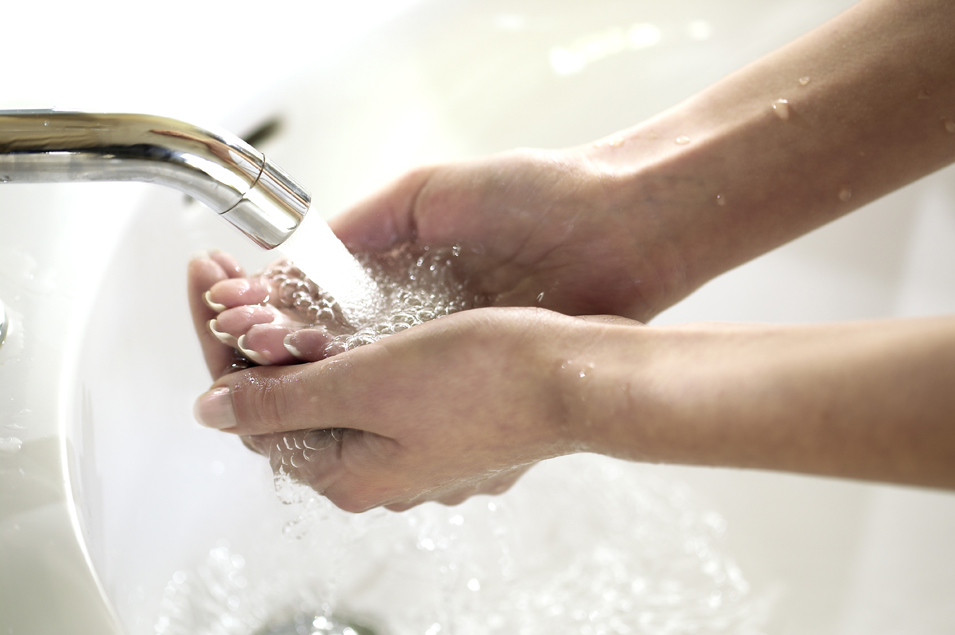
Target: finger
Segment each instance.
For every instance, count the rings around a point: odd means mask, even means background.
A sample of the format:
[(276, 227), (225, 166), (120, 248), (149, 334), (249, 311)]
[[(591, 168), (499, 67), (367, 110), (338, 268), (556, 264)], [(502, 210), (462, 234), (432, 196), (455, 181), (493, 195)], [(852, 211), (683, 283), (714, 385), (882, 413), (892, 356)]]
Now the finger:
[(209, 307), (220, 312), (230, 308), (248, 305), (258, 305), (268, 300), (270, 288), (268, 284), (263, 278), (252, 277), (250, 278), (231, 278), (219, 281), (213, 285), (204, 296), (204, 300)]
[(296, 357), (285, 347), (284, 342), (286, 338), (292, 331), (291, 327), (275, 324), (256, 324), (237, 340), (237, 348), (245, 355), (260, 365), (277, 365), (293, 363), (297, 361)]
[(193, 322), (207, 366), (214, 379), (223, 375), (235, 359), (233, 350), (219, 341), (208, 328), (207, 323), (216, 317), (216, 312), (207, 305), (203, 298), (205, 294), (214, 284), (227, 278), (227, 274), (217, 262), (209, 258), (202, 257), (193, 260), (189, 263), (187, 275), (188, 296)]
[(209, 258), (216, 262), (223, 270), (229, 278), (239, 278), (245, 276), (243, 269), (237, 260), (231, 255), (218, 250), (215, 250), (209, 253)]
[[(392, 365), (383, 348), (371, 344), (322, 361), (292, 366), (258, 367), (222, 376), (210, 391), (199, 397), (194, 410), (197, 419), (204, 425), (242, 435), (253, 435), (306, 429), (347, 428), (376, 432), (387, 419), (383, 404), (374, 398), (375, 392), (369, 389), (381, 381), (377, 378)], [(356, 377), (355, 367), (362, 369), (362, 377)]]
[(519, 478), (528, 470), (531, 466), (520, 466), (497, 474), (480, 482), (452, 489), (434, 497), (435, 501), (442, 504), (452, 506), (460, 504), (475, 495), (499, 495), (510, 489)]
[(407, 486), (402, 490), (388, 468), (397, 446), (394, 441), (356, 430), (327, 429), (279, 433), (243, 437), (244, 442), (253, 450), (267, 457), (275, 474), (285, 473), (294, 481), (308, 486), (328, 498), (331, 502), (345, 511), (360, 512), (406, 495)]
[(416, 226), (414, 218), (414, 206), (419, 194), (436, 169), (432, 167), (424, 167), (410, 172), (363, 201), (330, 220), (329, 225), (337, 236), (350, 248), (357, 251), (378, 251), (386, 249), (400, 242), (412, 242), (415, 236)]
[(330, 333), (320, 328), (311, 328), (294, 331), (285, 338), (284, 345), (294, 356), (300, 360), (308, 362), (318, 361), (339, 353), (344, 352), (342, 345), (333, 345), (334, 339)]
[(259, 324), (269, 324), (274, 323), (280, 314), (272, 306), (251, 305), (253, 306), (244, 306), (227, 309), (219, 314), (210, 324), (210, 329), (225, 343), (230, 343), (220, 335), (232, 336), (231, 346), (235, 346), (235, 341), (240, 337), (246, 334), (252, 326)]
[(248, 447), (269, 459), (273, 471), (277, 474), (284, 472), (294, 481), (307, 485), (319, 493), (323, 493), (342, 473), (342, 465), (340, 448), (345, 436), (345, 432), (337, 429), (324, 429), (320, 430), (307, 430), (242, 437)]

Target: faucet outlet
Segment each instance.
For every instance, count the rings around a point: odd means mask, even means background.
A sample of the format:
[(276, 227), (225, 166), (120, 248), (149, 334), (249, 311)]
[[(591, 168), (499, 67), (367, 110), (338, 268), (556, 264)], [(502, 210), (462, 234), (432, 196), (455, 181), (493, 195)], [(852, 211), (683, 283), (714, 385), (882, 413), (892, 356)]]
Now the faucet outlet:
[(172, 119), (140, 114), (100, 114), (41, 110), (37, 111), (0, 111), (0, 183), (30, 183), (96, 181), (144, 181), (169, 186), (184, 192), (209, 206), (263, 248), (270, 249), (280, 245), (298, 226), (308, 210), (310, 199), (308, 192), (259, 152), (235, 136), (224, 132), (215, 132)]

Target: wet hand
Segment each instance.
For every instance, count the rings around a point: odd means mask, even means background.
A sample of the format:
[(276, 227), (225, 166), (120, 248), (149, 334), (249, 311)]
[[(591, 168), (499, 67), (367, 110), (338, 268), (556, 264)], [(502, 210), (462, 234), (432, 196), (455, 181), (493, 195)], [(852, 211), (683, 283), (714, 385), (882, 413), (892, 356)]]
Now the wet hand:
[(295, 366), (253, 368), (222, 377), (197, 403), (196, 415), (206, 425), (244, 436), (250, 447), (266, 454), (286, 438), (301, 451), (286, 465), (292, 476), (308, 484), (345, 510), (362, 511), (379, 505), (401, 510), (428, 500), (456, 503), (473, 494), (503, 492), (532, 462), (581, 449), (579, 441), (565, 420), (565, 406), (556, 382), (562, 356), (555, 342), (572, 340), (582, 321), (535, 309), (481, 309), (449, 316), (319, 362)]
[(636, 190), (630, 175), (616, 173), (581, 150), (543, 151), (519, 150), (473, 161), (417, 169), (333, 220), (329, 224), (352, 251), (382, 251), (405, 242), (439, 246), (462, 245), (461, 263), (464, 277), (497, 306), (538, 306), (571, 315), (615, 314), (645, 321), (690, 291), (682, 287), (681, 257), (659, 226), (658, 213), (645, 203), (649, 194)]

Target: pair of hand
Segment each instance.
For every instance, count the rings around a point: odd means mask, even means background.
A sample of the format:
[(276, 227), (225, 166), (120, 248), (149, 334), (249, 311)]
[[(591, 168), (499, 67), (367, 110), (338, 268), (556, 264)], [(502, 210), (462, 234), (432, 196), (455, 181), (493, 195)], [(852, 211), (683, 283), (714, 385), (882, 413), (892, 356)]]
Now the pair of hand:
[[(569, 423), (561, 381), (560, 364), (593, 343), (595, 322), (567, 316), (609, 314), (647, 319), (686, 292), (672, 286), (679, 269), (655, 225), (651, 208), (634, 211), (626, 182), (577, 153), (517, 151), (479, 161), (417, 169), (331, 222), (333, 229), (353, 252), (380, 252), (403, 243), (436, 246), (463, 245), (461, 272), (490, 305), (426, 323), (363, 347), (323, 359), (328, 336), (321, 330), (303, 328), (297, 320), (267, 303), (268, 281), (246, 276), (234, 259), (222, 252), (194, 260), (189, 267), (189, 293), (196, 329), (215, 384), (197, 403), (196, 416), (206, 425), (241, 435), (249, 447), (263, 453), (288, 432), (309, 442), (309, 460), (293, 473), (345, 510), (360, 511), (381, 505), (397, 511), (430, 499), (453, 505), (474, 494), (503, 492), (535, 461), (586, 448), (587, 440)], [(262, 366), (232, 372), (233, 348), (240, 343)]]

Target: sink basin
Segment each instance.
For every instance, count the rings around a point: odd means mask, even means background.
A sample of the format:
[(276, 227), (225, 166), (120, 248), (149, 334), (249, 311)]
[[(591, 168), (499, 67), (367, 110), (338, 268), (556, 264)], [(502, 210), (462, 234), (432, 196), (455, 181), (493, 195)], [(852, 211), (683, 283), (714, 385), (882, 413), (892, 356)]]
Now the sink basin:
[[(498, 498), (479, 497), (453, 509), (429, 504), (402, 515), (379, 511), (352, 517), (300, 492), (280, 501), (266, 462), (230, 437), (195, 425), (191, 401), (210, 384), (189, 322), (184, 287), (185, 262), (196, 251), (216, 247), (232, 252), (251, 270), (272, 259), (204, 208), (177, 193), (137, 183), (0, 187), (0, 293), (10, 322), (0, 364), (0, 633), (209, 633), (310, 632), (336, 623), (357, 633), (618, 632), (930, 633), (955, 631), (955, 497), (950, 493), (763, 472), (624, 464), (594, 456), (565, 457), (535, 468), (512, 491)], [(331, 57), (254, 99), (223, 123), (240, 133), (273, 119), (280, 126), (259, 148), (313, 192), (313, 212), (328, 216), (412, 165), (484, 154), (519, 146), (558, 147), (590, 141), (654, 115), (852, 5), (849, 0), (622, 2), (432, 1), (417, 6)], [(947, 169), (721, 277), (658, 318), (658, 323), (706, 320), (810, 322), (955, 312), (955, 171)]]

